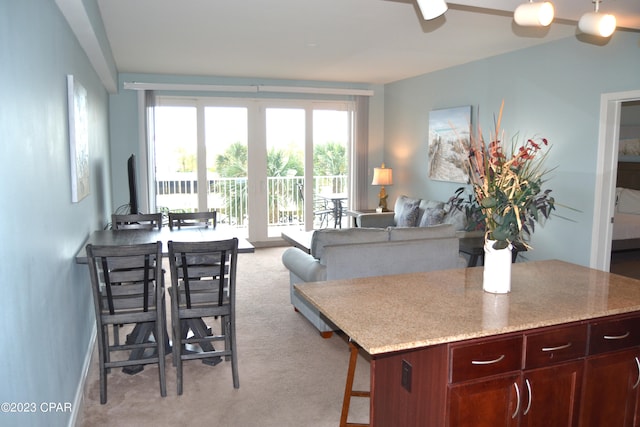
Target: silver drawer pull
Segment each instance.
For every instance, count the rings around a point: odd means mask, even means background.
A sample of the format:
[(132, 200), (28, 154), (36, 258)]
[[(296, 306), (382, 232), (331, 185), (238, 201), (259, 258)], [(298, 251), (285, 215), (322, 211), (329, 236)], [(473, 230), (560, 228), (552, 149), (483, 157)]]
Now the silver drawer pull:
[(638, 379), (631, 389), (635, 389), (634, 390), (640, 385), (640, 360), (636, 355), (635, 360), (638, 370)]
[(516, 392), (516, 396), (517, 404), (514, 412), (512, 416), (512, 419), (515, 419), (518, 414), (520, 410), (521, 403), (520, 392), (519, 388), (516, 382), (513, 383)]
[(618, 340), (627, 338), (630, 334), (630, 333), (628, 330), (625, 334), (616, 336), (604, 335), (604, 337), (603, 338), (607, 340)]
[(567, 344), (554, 347), (543, 347), (542, 350), (544, 352), (549, 352), (561, 350), (566, 349), (572, 346), (572, 344), (571, 342), (567, 343)]
[(497, 358), (497, 359), (485, 361), (479, 361), (473, 360), (471, 363), (474, 365), (487, 365), (497, 363), (501, 361), (505, 358), (505, 355), (504, 354)]

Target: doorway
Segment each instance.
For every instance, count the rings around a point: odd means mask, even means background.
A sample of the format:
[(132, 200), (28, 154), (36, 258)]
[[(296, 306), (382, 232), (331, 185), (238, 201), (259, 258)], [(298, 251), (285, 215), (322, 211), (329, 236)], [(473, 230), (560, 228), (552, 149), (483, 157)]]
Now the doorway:
[(620, 120), (622, 103), (640, 100), (640, 90), (603, 94), (601, 98), (600, 113), (600, 122), (597, 169), (596, 174), (596, 184), (594, 202), (594, 217), (593, 222), (590, 267), (604, 271), (610, 271), (611, 243), (613, 226), (612, 222), (614, 214), (616, 177), (618, 156), (618, 144), (620, 133)]

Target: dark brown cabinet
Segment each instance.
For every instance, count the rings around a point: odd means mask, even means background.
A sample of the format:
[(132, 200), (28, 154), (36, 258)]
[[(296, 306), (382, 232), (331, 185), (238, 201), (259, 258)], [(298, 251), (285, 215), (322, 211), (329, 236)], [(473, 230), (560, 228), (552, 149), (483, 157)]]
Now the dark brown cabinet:
[[(484, 377), (484, 380), (462, 383), (455, 383), (449, 386), (448, 413), (447, 426), (535, 426), (546, 427), (550, 425), (572, 427), (578, 425), (578, 413), (583, 367), (583, 358), (586, 352), (587, 325), (576, 325), (567, 327), (553, 328), (540, 332), (520, 335), (504, 340), (492, 339), (459, 347), (452, 345), (452, 380)], [(459, 357), (466, 353), (471, 357)], [(500, 377), (491, 377), (501, 373)]]
[(589, 355), (585, 362), (585, 378), (580, 420), (580, 427), (610, 426), (614, 427), (639, 426), (638, 406), (640, 379), (640, 316), (623, 319), (615, 319), (592, 323), (590, 337)]
[(550, 426), (565, 427), (577, 426), (580, 406), (580, 394), (583, 375), (583, 360), (567, 363), (526, 371), (523, 376), (524, 380), (523, 389), (524, 396), (521, 408), (521, 421), (520, 426), (527, 427), (546, 427)]
[[(372, 361), (372, 425), (377, 426), (492, 427), (549, 427), (578, 427), (583, 403), (583, 387), (587, 373), (585, 362), (588, 349), (589, 323), (579, 322), (571, 324), (537, 329), (516, 333), (446, 344), (377, 358)], [(411, 364), (412, 386), (409, 390), (401, 382), (403, 364)]]

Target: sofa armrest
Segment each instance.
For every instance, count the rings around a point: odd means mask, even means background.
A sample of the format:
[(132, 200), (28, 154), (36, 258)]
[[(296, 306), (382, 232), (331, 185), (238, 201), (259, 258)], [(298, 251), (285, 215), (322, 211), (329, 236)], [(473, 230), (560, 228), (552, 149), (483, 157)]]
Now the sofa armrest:
[(313, 282), (326, 280), (326, 267), (320, 263), (317, 259), (297, 248), (289, 248), (283, 252), (282, 261), (285, 267), (293, 274), (305, 282)]
[(356, 223), (358, 227), (367, 228), (384, 228), (395, 225), (394, 216), (394, 212), (383, 212), (381, 213), (363, 213), (359, 214), (356, 218)]

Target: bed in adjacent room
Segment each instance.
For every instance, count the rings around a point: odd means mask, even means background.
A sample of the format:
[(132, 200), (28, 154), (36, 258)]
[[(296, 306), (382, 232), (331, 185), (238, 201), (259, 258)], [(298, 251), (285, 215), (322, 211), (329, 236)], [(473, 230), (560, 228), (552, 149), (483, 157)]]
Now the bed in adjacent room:
[(640, 249), (640, 162), (628, 162), (622, 161), (618, 163), (616, 191), (616, 201), (612, 241), (612, 251), (618, 251), (634, 249)]

